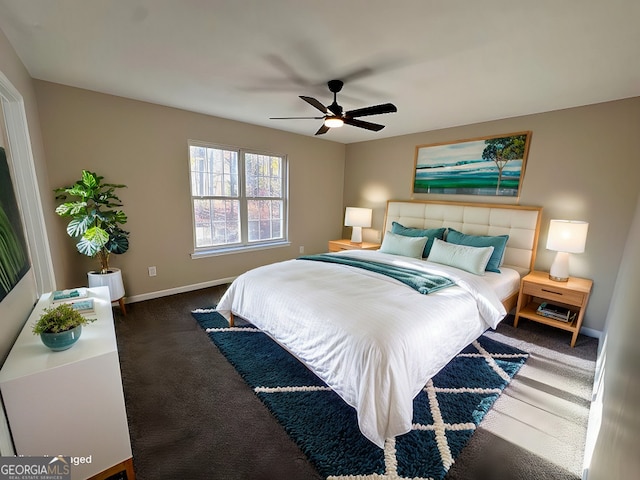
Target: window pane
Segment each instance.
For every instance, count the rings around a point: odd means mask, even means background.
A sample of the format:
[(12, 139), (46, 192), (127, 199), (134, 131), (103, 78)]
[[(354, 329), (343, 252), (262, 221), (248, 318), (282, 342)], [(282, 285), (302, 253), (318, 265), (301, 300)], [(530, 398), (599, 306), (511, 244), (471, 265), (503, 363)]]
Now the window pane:
[(271, 225), (272, 233), (271, 231), (272, 238), (282, 238), (282, 222), (277, 220), (274, 220)]
[(240, 201), (234, 200), (194, 199), (195, 234), (197, 248), (237, 243), (240, 242)]
[(245, 155), (246, 163), (246, 183), (247, 197), (282, 197), (282, 163), (283, 159), (280, 157), (249, 153)]
[(283, 201), (279, 200), (248, 200), (247, 204), (248, 208), (248, 240), (252, 242), (279, 239), (283, 238), (282, 225)]
[(190, 146), (191, 183), (193, 196), (223, 196), (238, 197), (239, 193), (238, 160), (238, 152), (208, 147)]
[(259, 210), (260, 206), (260, 202), (256, 201), (248, 201), (247, 204), (247, 217), (249, 221), (258, 221), (260, 218), (260, 212)]

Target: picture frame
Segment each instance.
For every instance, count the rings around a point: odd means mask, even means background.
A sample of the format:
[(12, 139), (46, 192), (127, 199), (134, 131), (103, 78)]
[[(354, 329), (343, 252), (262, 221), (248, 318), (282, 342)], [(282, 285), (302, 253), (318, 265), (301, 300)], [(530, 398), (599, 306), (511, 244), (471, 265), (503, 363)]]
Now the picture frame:
[(413, 187), (413, 194), (454, 194), (519, 197), (531, 138), (531, 130), (513, 133), (496, 135), (456, 141), (416, 146), (415, 153)]
[(9, 167), (4, 148), (0, 146), (0, 301), (2, 301), (24, 276), (30, 267), (27, 244), (13, 187)]

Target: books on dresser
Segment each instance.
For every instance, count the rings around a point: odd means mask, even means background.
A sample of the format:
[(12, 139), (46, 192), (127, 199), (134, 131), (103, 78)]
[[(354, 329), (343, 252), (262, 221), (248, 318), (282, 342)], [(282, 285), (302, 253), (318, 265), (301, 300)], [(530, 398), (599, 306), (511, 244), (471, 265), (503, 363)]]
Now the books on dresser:
[(82, 299), (88, 297), (88, 293), (86, 288), (74, 288), (76, 289), (57, 290), (51, 293), (51, 299), (52, 303), (56, 303), (67, 302)]
[(545, 302), (543, 302), (538, 306), (536, 313), (543, 316), (565, 322), (570, 322), (575, 319), (576, 313), (569, 309), (565, 307), (560, 306)]
[(77, 311), (82, 314), (93, 313), (94, 311), (94, 302), (93, 298), (87, 298), (77, 301), (69, 302), (73, 308)]
[(53, 306), (63, 303), (68, 303), (76, 310), (82, 314), (94, 313), (94, 299), (90, 297), (87, 288), (75, 288), (77, 289), (58, 290), (51, 293), (50, 300)]

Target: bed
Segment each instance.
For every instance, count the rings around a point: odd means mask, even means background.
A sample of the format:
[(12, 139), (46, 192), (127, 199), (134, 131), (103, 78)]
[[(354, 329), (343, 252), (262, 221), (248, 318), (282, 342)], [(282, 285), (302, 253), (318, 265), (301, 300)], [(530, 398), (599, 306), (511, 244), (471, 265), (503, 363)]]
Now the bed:
[[(243, 318), (265, 332), (302, 362), (356, 410), (359, 428), (365, 437), (382, 448), (386, 439), (406, 433), (411, 429), (413, 399), (430, 379), (458, 353), (487, 329), (496, 327), (516, 302), (521, 276), (532, 270), (538, 241), (541, 207), (430, 201), (389, 201), (385, 215), (383, 244), (380, 251), (352, 250), (322, 255), (318, 258), (294, 259), (257, 268), (238, 277), (224, 294), (216, 309), (233, 324), (234, 316)], [(433, 240), (428, 253), (419, 230), (446, 231), (453, 243), (457, 238), (465, 241), (454, 244), (441, 239)], [(490, 259), (494, 271), (475, 271), (477, 265), (458, 264), (461, 251), (470, 258)], [(494, 254), (500, 248), (475, 246), (476, 239), (506, 238), (506, 242), (498, 259)], [(428, 282), (433, 291), (427, 294), (420, 293), (406, 281), (406, 275)], [(402, 249), (411, 244), (412, 257)], [(388, 270), (401, 272), (395, 276), (388, 276)], [(375, 267), (366, 270), (356, 263)], [(429, 256), (422, 259), (422, 247)]]

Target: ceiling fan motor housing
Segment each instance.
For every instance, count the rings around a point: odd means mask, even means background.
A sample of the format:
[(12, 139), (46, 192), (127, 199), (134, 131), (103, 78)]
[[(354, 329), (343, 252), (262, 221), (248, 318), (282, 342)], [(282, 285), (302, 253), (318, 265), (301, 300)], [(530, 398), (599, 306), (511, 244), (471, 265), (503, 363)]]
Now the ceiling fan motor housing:
[(340, 92), (344, 84), (343, 81), (339, 80), (330, 80), (328, 83), (329, 90), (333, 93), (335, 93)]
[(337, 104), (337, 93), (340, 92), (344, 84), (341, 80), (331, 80), (327, 82), (329, 89), (334, 95), (334, 99), (332, 104), (326, 107), (328, 110), (338, 117), (341, 117), (343, 112), (343, 108)]

